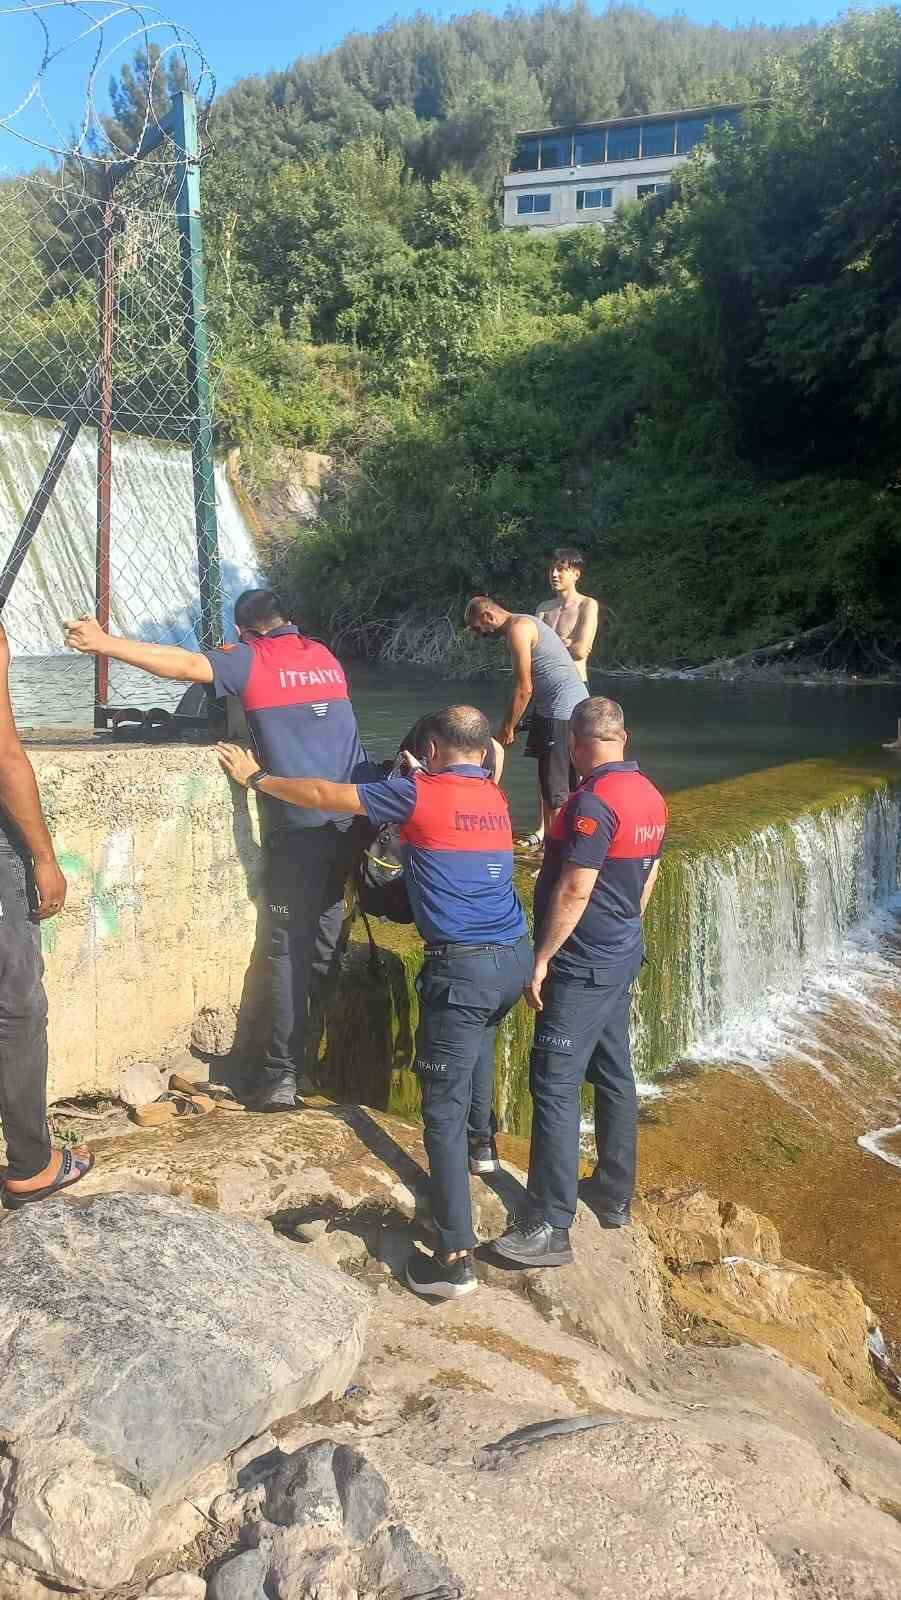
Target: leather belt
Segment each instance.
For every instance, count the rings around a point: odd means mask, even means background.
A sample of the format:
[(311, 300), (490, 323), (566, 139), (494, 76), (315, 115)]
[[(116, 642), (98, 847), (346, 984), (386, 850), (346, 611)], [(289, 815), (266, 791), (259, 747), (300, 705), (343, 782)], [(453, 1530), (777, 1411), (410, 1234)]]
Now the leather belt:
[(459, 944), (425, 945), (425, 957), (439, 957), (447, 955), (469, 955), (482, 953), (506, 947), (496, 943), (487, 944)]

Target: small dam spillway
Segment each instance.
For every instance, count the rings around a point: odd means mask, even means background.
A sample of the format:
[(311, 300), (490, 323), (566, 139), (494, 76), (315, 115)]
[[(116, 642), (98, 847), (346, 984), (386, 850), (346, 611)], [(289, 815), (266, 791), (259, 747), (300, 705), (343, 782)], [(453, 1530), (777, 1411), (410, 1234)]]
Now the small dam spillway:
[[(70, 617), (93, 613), (95, 581), (96, 441), (94, 430), (85, 427), (77, 439), (2, 615), (14, 657), (12, 684), (14, 708), (22, 725), (89, 723), (93, 689), (91, 662), (64, 652), (61, 625)], [(190, 452), (182, 446), (141, 437), (115, 435), (113, 448), (110, 627), (115, 632), (196, 648), (199, 611), (198, 576)], [(0, 562), (6, 558), (56, 441), (60, 426), (52, 421), (0, 412)], [(259, 560), (250, 531), (222, 464), (216, 466), (217, 511), (224, 610), (227, 620), (237, 593), (259, 581)], [(113, 664), (110, 703), (171, 706), (181, 697), (182, 687), (162, 684)]]

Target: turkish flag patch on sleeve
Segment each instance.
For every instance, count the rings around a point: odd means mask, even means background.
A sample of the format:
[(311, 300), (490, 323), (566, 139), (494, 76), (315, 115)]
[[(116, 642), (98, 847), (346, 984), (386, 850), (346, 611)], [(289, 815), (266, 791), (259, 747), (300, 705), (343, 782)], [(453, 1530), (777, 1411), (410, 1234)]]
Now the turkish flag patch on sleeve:
[(575, 830), (579, 833), (586, 836), (591, 836), (596, 833), (598, 826), (598, 821), (593, 818), (585, 816), (580, 816), (575, 819)]

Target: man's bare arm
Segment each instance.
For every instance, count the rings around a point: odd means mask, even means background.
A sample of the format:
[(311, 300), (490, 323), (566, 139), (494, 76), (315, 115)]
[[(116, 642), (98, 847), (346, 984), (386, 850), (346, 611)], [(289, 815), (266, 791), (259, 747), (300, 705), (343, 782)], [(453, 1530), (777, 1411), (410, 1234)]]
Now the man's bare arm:
[(529, 618), (521, 618), (512, 625), (509, 636), (509, 643), (514, 679), (513, 693), (504, 718), (497, 732), (497, 740), (505, 746), (513, 743), (516, 728), (532, 696), (532, 650), (538, 636), (536, 623)]
[(92, 618), (82, 618), (65, 624), (65, 644), (71, 649), (121, 661), (162, 679), (209, 684), (214, 681), (213, 667), (204, 655), (175, 646), (161, 645), (111, 636)]
[(642, 916), (651, 898), (658, 878), (660, 863), (659, 858), (654, 862), (641, 895), (640, 906), (640, 911)]
[(587, 660), (594, 645), (599, 623), (599, 609), (597, 600), (587, 596), (581, 603), (577, 622), (572, 634), (566, 642), (571, 657), (577, 661)]
[[(358, 787), (352, 784), (341, 784), (319, 779), (294, 779), (266, 776), (256, 786), (258, 791), (302, 808), (354, 815), (365, 815), (365, 809), (361, 802)], [(261, 769), (256, 757), (238, 745), (223, 742), (214, 747), (223, 770), (237, 782), (247, 787), (252, 776)]]
[(42, 920), (60, 910), (65, 900), (66, 882), (57, 864), (54, 848), (43, 814), (34, 772), (15, 727), (8, 687), (9, 651), (5, 632), (0, 625), (0, 806), (13, 823), (33, 859), (35, 882), (40, 904), (35, 919)]

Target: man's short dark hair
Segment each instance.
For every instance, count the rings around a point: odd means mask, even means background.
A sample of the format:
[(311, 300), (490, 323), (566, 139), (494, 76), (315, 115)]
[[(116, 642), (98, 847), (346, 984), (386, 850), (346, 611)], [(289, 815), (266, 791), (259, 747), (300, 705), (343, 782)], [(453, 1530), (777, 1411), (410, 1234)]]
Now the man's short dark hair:
[(238, 628), (253, 631), (269, 628), (274, 624), (285, 620), (285, 611), (279, 596), (273, 589), (248, 589), (239, 596), (235, 605), (235, 623)]
[(585, 559), (583, 554), (577, 549), (573, 547), (559, 547), (553, 550), (551, 557), (551, 563), (578, 570), (583, 572), (585, 565)]
[(487, 608), (496, 608), (498, 603), (486, 595), (476, 595), (468, 602), (464, 614), (464, 621), (467, 626), (476, 621), (481, 621)]
[(457, 705), (444, 708), (433, 714), (428, 720), (427, 735), (452, 750), (466, 755), (475, 754), (480, 760), (490, 743), (491, 736), (490, 725), (486, 716), (474, 706)]
[(571, 728), (576, 739), (591, 739), (601, 741), (617, 741), (625, 738), (624, 716), (622, 708), (617, 702), (606, 697), (597, 696), (587, 698), (578, 704), (572, 713)]

